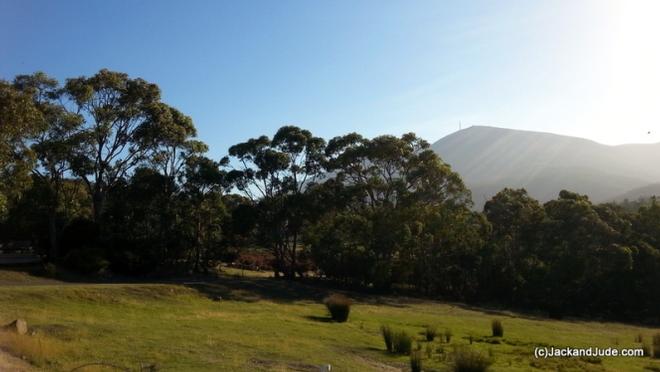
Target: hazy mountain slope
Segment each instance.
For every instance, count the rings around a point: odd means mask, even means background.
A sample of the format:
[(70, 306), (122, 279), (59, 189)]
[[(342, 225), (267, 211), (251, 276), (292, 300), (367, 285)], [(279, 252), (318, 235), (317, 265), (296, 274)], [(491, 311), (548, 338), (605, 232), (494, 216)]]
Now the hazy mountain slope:
[(618, 195), (611, 200), (621, 202), (625, 200), (633, 201), (637, 201), (641, 198), (648, 198), (652, 196), (660, 196), (660, 183), (655, 183), (644, 186), (636, 188), (628, 191), (628, 192)]
[(451, 134), (434, 143), (432, 147), (453, 169), (459, 172), (468, 186), (473, 192), (473, 198), (478, 207), (504, 187), (525, 187), (531, 195), (543, 201), (555, 198), (560, 190), (565, 189), (587, 194), (595, 201), (606, 201), (631, 190), (660, 181), (660, 144), (648, 144), (609, 146), (584, 139), (553, 134), (479, 126), (475, 126)]

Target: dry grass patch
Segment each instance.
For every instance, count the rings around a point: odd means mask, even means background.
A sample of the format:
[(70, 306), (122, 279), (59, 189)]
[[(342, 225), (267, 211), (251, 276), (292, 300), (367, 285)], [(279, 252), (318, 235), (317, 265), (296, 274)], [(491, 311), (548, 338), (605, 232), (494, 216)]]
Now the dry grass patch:
[(40, 334), (32, 335), (21, 335), (11, 332), (0, 332), (0, 348), (17, 357), (26, 359), (32, 364), (38, 366), (45, 366), (50, 364), (60, 356), (69, 351), (60, 341)]

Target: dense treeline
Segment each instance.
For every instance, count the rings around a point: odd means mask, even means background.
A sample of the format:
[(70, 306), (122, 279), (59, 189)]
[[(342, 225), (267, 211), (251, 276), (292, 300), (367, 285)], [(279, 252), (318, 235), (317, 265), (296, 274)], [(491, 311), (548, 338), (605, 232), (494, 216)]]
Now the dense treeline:
[(431, 150), (428, 143), (412, 134), (366, 138), (354, 133), (325, 140), (293, 125), (280, 128), (272, 137), (262, 136), (231, 146), (227, 157), (217, 160), (206, 158), (207, 146), (196, 138), (195, 126), (190, 118), (162, 101), (157, 85), (116, 72), (102, 70), (93, 76), (68, 79), (63, 85), (41, 73), (16, 77), (12, 82), (0, 81), (0, 241), (31, 240), (48, 261), (90, 274), (109, 272), (137, 275), (159, 273), (204, 272), (221, 261), (232, 261), (242, 249), (258, 247), (271, 253), (274, 275), (294, 278), (311, 274), (355, 286), (385, 290), (405, 288), (442, 298), (493, 303), (545, 311), (556, 316), (571, 314), (657, 321), (660, 313), (660, 207), (655, 200), (635, 208), (592, 204), (586, 196), (562, 190), (558, 198), (542, 205), (523, 190), (504, 189), (486, 203), (483, 212), (474, 211), (470, 193), (459, 176)]

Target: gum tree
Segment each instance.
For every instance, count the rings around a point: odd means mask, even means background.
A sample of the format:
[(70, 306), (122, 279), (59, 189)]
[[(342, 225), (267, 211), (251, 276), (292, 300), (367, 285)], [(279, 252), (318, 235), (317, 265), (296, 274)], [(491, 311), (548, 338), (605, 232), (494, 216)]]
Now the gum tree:
[(287, 278), (294, 278), (298, 264), (298, 250), (302, 229), (310, 211), (306, 207), (306, 200), (311, 186), (323, 176), (323, 168), (325, 141), (306, 130), (293, 126), (284, 126), (277, 131), (272, 140), (264, 135), (233, 146), (229, 149), (230, 156), (234, 158), (237, 169), (229, 173), (237, 188), (256, 205), (258, 212), (258, 229), (260, 241), (271, 250), (275, 258), (275, 276), (283, 272)]
[(31, 94), (18, 90), (12, 83), (0, 80), (0, 218), (5, 215), (9, 207), (10, 200), (16, 198), (20, 193), (30, 182), (29, 174), (34, 162), (34, 155), (27, 144), (26, 139), (43, 129), (44, 123), (42, 114), (34, 104)]
[(129, 78), (127, 74), (103, 69), (93, 76), (68, 79), (64, 88), (65, 97), (68, 98), (73, 111), (83, 117), (82, 131), (84, 138), (76, 150), (72, 165), (73, 171), (82, 178), (87, 187), (92, 198), (94, 221), (100, 222), (109, 189), (125, 176), (144, 159), (151, 143), (143, 138), (141, 128), (154, 119), (154, 107), (160, 105), (160, 90), (158, 86), (139, 78), (135, 79)]
[(61, 101), (62, 92), (57, 81), (41, 72), (30, 75), (18, 75), (14, 81), (14, 88), (32, 97), (32, 103), (40, 113), (43, 123), (40, 130), (27, 138), (30, 149), (34, 155), (36, 163), (32, 169), (32, 173), (42, 186), (43, 204), (47, 213), (49, 245), (48, 256), (50, 260), (56, 260), (58, 256), (58, 235), (57, 220), (61, 202), (66, 199), (62, 194), (67, 190), (75, 192), (75, 188), (66, 188), (67, 176), (71, 170), (71, 154), (82, 139), (78, 130), (82, 122), (82, 116), (67, 111)]

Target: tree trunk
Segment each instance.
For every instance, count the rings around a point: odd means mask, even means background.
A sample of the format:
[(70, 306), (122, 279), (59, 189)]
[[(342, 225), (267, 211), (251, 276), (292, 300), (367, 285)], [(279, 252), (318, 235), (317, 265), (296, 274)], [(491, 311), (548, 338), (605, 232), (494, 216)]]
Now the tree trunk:
[(98, 189), (94, 191), (93, 198), (92, 203), (93, 201), (93, 212), (94, 222), (100, 225), (101, 223), (103, 210), (105, 202), (105, 194)]
[(201, 216), (199, 212), (198, 212), (197, 216), (196, 239), (196, 251), (194, 267), (195, 272), (199, 272), (200, 267), (201, 253), (202, 246), (201, 227)]
[(275, 257), (275, 261), (273, 269), (275, 278), (279, 278), (282, 271), (283, 270), (284, 260), (282, 249), (279, 245), (275, 244), (273, 251)]
[(58, 259), (58, 254), (57, 223), (57, 219), (56, 221), (57, 216), (56, 211), (51, 208), (49, 212), (48, 219), (49, 241), (49, 247), (48, 258), (50, 262), (56, 262)]
[(297, 235), (295, 232), (293, 235), (293, 244), (291, 250), (291, 260), (290, 275), (290, 279), (295, 279), (297, 264)]

